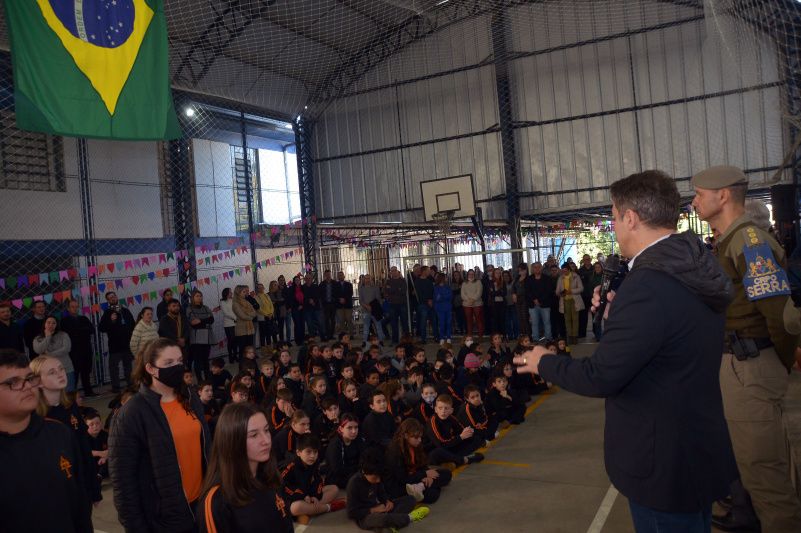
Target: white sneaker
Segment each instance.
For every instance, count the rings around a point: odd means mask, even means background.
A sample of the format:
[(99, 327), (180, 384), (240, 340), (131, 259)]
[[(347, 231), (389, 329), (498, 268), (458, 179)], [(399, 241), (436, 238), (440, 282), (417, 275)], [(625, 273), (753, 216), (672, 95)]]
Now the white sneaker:
[(452, 342), (450, 338), (448, 338), (446, 342), (449, 344), (452, 344)]
[(445, 340), (443, 339), (442, 338), (439, 342), (440, 347), (441, 346), (444, 346)]
[(406, 484), (406, 490), (407, 494), (414, 497), (416, 502), (419, 503), (424, 499), (424, 493), (423, 495), (424, 486), (421, 482), (417, 484)]

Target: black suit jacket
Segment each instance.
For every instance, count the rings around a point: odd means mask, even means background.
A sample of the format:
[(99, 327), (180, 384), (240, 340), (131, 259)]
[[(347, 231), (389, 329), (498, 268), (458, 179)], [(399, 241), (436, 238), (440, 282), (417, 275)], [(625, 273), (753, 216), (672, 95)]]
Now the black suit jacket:
[(728, 493), (728, 485), (737, 476), (727, 426), (724, 419), (719, 381), (719, 370), (723, 348), (724, 315), (711, 309), (683, 284), (669, 274), (646, 268), (630, 272), (617, 294), (608, 318), (602, 340), (593, 356), (585, 359), (571, 359), (565, 356), (549, 355), (542, 358), (539, 368), (542, 377), (581, 395), (606, 398), (605, 459), (607, 473), (617, 489), (635, 503), (664, 512), (697, 512)]

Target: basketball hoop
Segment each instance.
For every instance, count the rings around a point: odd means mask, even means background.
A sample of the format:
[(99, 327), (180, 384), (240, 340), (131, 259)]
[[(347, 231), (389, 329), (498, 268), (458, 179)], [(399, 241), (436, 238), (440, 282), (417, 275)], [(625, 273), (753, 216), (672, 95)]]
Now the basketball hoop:
[(431, 217), (436, 224), (439, 231), (445, 239), (448, 237), (449, 232), (453, 219), (454, 215), (456, 211), (452, 210), (446, 211), (441, 211), (435, 214)]

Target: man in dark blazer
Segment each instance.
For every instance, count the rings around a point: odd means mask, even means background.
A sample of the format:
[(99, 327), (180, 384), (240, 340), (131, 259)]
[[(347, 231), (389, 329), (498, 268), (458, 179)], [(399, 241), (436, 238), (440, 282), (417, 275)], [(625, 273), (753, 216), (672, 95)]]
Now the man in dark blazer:
[(576, 359), (552, 354), (540, 346), (514, 359), (519, 371), (537, 372), (545, 379), (580, 395), (606, 398), (605, 458), (607, 472), (614, 486), (628, 498), (636, 532), (710, 531), (711, 503), (728, 495), (728, 485), (737, 475), (723, 410), (719, 379), (719, 371), (724, 334), (724, 313), (733, 291), (717, 260), (693, 233), (675, 234), (681, 200), (673, 179), (659, 171), (647, 171), (616, 182), (610, 188), (616, 232), (622, 255), (629, 258), (630, 271), (615, 296), (606, 322), (604, 335), (592, 358)]

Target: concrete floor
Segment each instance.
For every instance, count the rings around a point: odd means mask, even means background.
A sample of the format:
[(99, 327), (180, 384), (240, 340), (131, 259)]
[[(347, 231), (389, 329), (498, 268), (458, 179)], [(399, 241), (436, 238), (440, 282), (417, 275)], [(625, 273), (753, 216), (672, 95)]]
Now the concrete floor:
[[(575, 533), (631, 533), (633, 529), (626, 498), (612, 490), (603, 464), (603, 432), (604, 418), (603, 401), (581, 397), (559, 389), (535, 399), (530, 406), (525, 424), (506, 430), (487, 450), (485, 462), (456, 470), (455, 478), (425, 520), (411, 526), (411, 531), (426, 532), (472, 531), (500, 526), (504, 532)], [(103, 490), (104, 500), (94, 512), (95, 531), (111, 533), (122, 532), (113, 504), (110, 486), (106, 483)], [(314, 519), (306, 529), (307, 533), (356, 531), (356, 525), (341, 511)], [(801, 428), (801, 373), (793, 371), (788, 403), (792, 408), (789, 418)], [(574, 356), (590, 355), (595, 344), (586, 344), (575, 348)], [(108, 397), (86, 403), (104, 408)], [(428, 350), (432, 359), (437, 347), (431, 344)]]

